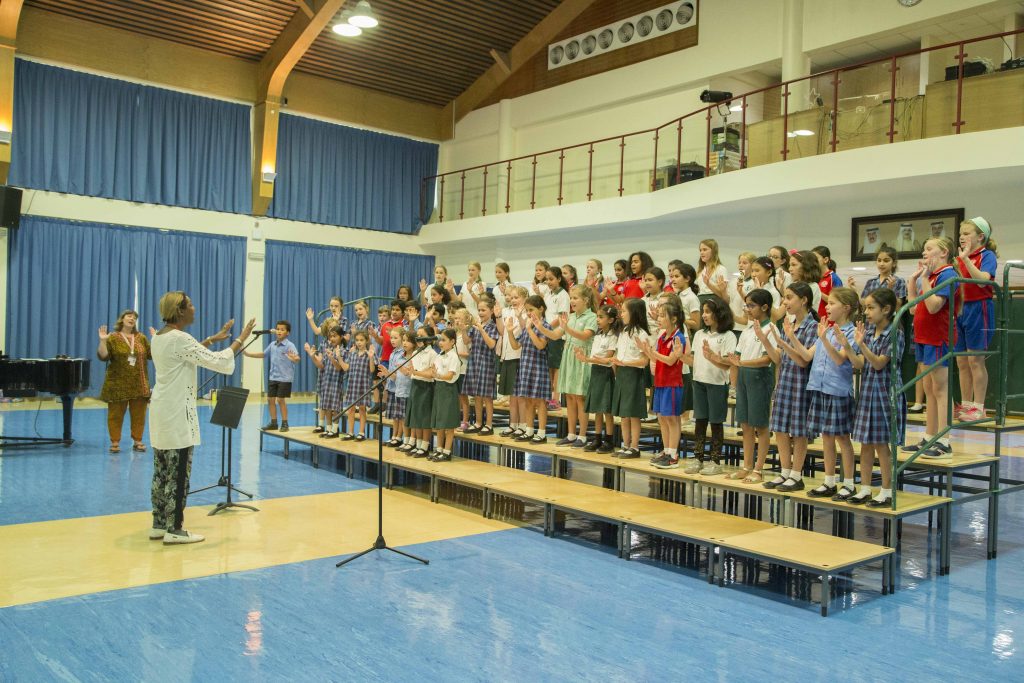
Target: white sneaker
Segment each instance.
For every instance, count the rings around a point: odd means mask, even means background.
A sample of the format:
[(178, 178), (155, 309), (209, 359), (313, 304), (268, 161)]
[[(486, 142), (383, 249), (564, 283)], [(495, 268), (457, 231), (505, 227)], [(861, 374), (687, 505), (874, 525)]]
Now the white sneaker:
[(167, 545), (188, 544), (202, 542), (206, 537), (184, 530), (179, 530), (175, 532), (166, 532), (163, 538), (163, 543)]
[(156, 527), (150, 529), (147, 537), (151, 540), (162, 540), (166, 534), (166, 530), (162, 528), (154, 528)]

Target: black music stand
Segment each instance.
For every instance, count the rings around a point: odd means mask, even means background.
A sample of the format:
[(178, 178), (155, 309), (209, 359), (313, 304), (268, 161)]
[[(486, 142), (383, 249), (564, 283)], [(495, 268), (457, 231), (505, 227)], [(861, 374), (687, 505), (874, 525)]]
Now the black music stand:
[[(226, 500), (217, 504), (209, 514), (211, 516), (225, 509), (236, 507), (259, 511), (257, 507), (232, 502), (232, 490), (251, 499), (253, 495), (234, 486), (232, 482), (232, 433), (238, 426), (250, 391), (239, 387), (225, 386), (217, 392), (217, 402), (211, 417), (211, 424), (222, 426), (221, 468), (222, 472), (217, 484), (190, 491), (189, 495), (222, 486), (226, 488)], [(225, 451), (225, 434), (227, 446)]]

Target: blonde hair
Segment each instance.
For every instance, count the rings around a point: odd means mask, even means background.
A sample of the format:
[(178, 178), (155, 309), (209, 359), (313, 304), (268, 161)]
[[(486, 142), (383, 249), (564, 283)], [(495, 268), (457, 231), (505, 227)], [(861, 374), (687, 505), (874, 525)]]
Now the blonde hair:
[(595, 258), (588, 259), (588, 263), (593, 263), (596, 267), (597, 273), (603, 273), (603, 264), (599, 259)]
[(159, 302), (159, 311), (162, 320), (167, 323), (177, 323), (188, 306), (188, 298), (184, 291), (179, 291), (166, 292), (161, 298)]
[(473, 324), (474, 318), (468, 309), (464, 308), (460, 308), (454, 312), (453, 317), (456, 321), (464, 323), (468, 325)]
[(839, 287), (832, 290), (829, 295), (830, 298), (834, 298), (841, 304), (848, 307), (850, 311), (847, 321), (854, 322), (859, 318), (861, 309), (860, 297), (855, 289), (848, 287)]
[(968, 225), (972, 227), (977, 234), (981, 235), (984, 239), (983, 246), (991, 251), (998, 257), (998, 249), (996, 241), (991, 236), (991, 227), (989, 227), (989, 233), (988, 235), (975, 223), (973, 219), (967, 219), (961, 223), (961, 227)]
[(596, 294), (592, 288), (584, 284), (577, 284), (571, 288), (570, 293), (572, 295), (577, 295), (586, 302), (588, 310), (596, 311)]
[(932, 244), (947, 252), (946, 263), (951, 264), (956, 253), (956, 245), (950, 237), (944, 236), (939, 237), (933, 237), (925, 241), (925, 245)]
[(524, 300), (529, 296), (529, 292), (526, 287), (517, 285), (510, 288), (509, 291), (515, 293)]
[(122, 331), (124, 325), (123, 321), (126, 316), (133, 315), (136, 317), (136, 325), (135, 327), (137, 333), (138, 329), (138, 321), (139, 315), (136, 311), (129, 309), (124, 309), (119, 315), (113, 329), (117, 332)]
[(482, 266), (481, 266), (480, 262), (473, 261), (473, 262), (468, 262), (467, 267), (475, 267), (478, 271), (482, 270)]
[(743, 259), (747, 260), (751, 264), (757, 259), (757, 255), (755, 253), (748, 251), (744, 251), (738, 254), (738, 259)]
[(706, 263), (698, 257), (698, 266), (696, 271), (698, 275), (706, 268), (713, 270), (722, 264), (719, 257), (719, 247), (716, 239), (711, 238), (707, 238), (700, 241), (699, 245), (708, 246), (711, 250), (711, 259)]

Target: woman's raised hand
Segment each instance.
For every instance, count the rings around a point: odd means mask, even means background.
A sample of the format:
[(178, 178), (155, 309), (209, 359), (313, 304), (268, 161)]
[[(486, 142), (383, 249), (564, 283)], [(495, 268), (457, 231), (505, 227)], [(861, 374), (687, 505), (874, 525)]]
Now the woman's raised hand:
[(313, 321), (314, 317), (314, 311), (311, 306), (306, 309), (305, 313), (307, 320)]
[(99, 341), (103, 342), (107, 340), (109, 336), (108, 325), (101, 325), (98, 330)]

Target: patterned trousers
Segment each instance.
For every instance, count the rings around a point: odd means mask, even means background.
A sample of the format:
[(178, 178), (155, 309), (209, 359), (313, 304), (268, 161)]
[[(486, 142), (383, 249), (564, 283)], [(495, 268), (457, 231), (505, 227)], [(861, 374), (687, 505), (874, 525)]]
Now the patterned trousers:
[(177, 530), (182, 528), (185, 503), (187, 495), (191, 470), (193, 447), (180, 449), (164, 450), (154, 449), (154, 471), (151, 491), (153, 511), (153, 529)]
[(124, 417), (126, 412), (130, 412), (130, 431), (133, 441), (139, 444), (142, 440), (148, 403), (148, 398), (138, 398), (130, 400), (108, 403), (108, 429), (111, 443), (118, 443), (121, 439)]

